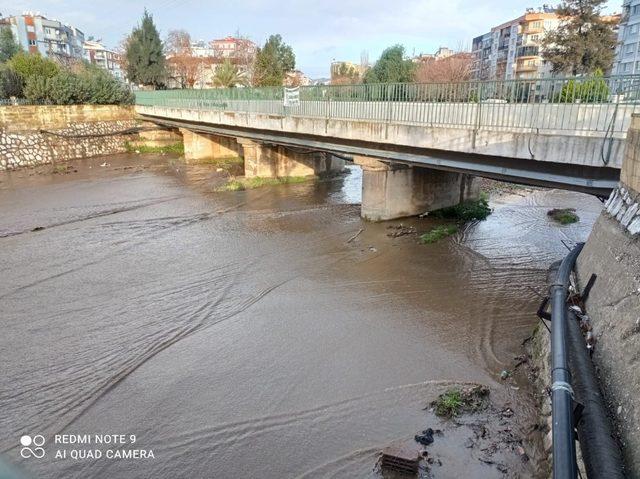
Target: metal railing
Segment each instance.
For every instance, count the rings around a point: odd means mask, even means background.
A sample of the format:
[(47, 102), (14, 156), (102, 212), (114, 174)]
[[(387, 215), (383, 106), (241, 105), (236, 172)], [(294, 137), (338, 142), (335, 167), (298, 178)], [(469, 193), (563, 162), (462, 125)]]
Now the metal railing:
[(640, 111), (640, 74), (627, 76), (556, 78), (440, 83), (413, 83), (304, 86), (299, 88), (299, 101), (292, 105), (285, 105), (283, 87), (147, 91), (136, 91), (136, 105), (147, 106), (267, 114), (274, 115), (411, 124), (435, 127), (442, 126), (470, 128), (486, 128), (541, 132), (550, 131), (571, 131), (581, 135), (611, 136), (625, 134), (632, 114)]

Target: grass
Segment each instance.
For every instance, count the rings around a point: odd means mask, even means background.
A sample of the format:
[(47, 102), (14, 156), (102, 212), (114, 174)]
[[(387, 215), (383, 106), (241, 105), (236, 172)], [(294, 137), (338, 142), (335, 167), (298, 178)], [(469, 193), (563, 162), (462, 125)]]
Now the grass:
[(489, 389), (481, 385), (466, 387), (464, 389), (456, 388), (448, 390), (439, 396), (431, 405), (434, 409), (435, 414), (440, 417), (451, 418), (459, 415), (464, 412), (476, 412), (486, 408), (488, 404)]
[(571, 224), (579, 221), (579, 216), (575, 212), (575, 208), (567, 208), (565, 209), (553, 209), (548, 211), (547, 215), (556, 221), (563, 225)]
[(424, 244), (431, 244), (436, 242), (457, 232), (459, 228), (455, 225), (441, 225), (434, 228), (428, 232), (420, 236), (420, 241)]
[(478, 200), (468, 200), (453, 206), (440, 209), (433, 212), (429, 215), (437, 218), (448, 219), (453, 219), (461, 221), (484, 220), (492, 213), (491, 208), (489, 207), (486, 195), (482, 195)]
[(454, 389), (455, 390), (450, 390), (440, 395), (433, 405), (437, 416), (449, 418), (456, 416), (460, 413), (463, 407), (464, 403), (462, 399), (462, 395), (460, 390)]
[(163, 153), (184, 154), (184, 144), (181, 142), (164, 146), (156, 146), (134, 145), (128, 142), (125, 145), (127, 152), (134, 153), (147, 154), (152, 153), (159, 154)]
[(264, 177), (242, 178), (237, 178), (229, 180), (226, 184), (216, 189), (216, 191), (239, 191), (258, 188), (266, 186), (274, 186), (286, 184), (294, 184), (301, 183), (313, 180), (315, 177), (307, 176), (293, 176), (291, 177), (263, 178)]
[(230, 169), (237, 166), (244, 164), (244, 160), (240, 157), (236, 156), (226, 156), (228, 157), (212, 158), (206, 158), (195, 160), (189, 160), (189, 164), (208, 164), (217, 166), (224, 169)]

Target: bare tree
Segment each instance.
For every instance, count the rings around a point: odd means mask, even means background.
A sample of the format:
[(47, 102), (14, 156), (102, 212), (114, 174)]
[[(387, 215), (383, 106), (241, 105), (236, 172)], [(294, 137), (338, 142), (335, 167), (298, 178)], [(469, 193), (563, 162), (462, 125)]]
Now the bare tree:
[(473, 58), (472, 54), (465, 52), (460, 52), (445, 58), (438, 59), (432, 58), (427, 58), (421, 61), (416, 71), (416, 81), (421, 82), (450, 82), (467, 81), (471, 79)]
[(206, 59), (196, 57), (192, 51), (190, 34), (184, 30), (173, 30), (168, 33), (165, 44), (166, 55), (169, 68), (170, 76), (181, 88), (193, 88), (201, 73), (202, 65)]

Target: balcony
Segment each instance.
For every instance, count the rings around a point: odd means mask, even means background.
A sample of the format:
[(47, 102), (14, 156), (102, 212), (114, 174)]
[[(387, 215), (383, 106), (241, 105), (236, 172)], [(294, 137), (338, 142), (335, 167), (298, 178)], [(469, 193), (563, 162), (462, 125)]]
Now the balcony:
[(539, 55), (539, 47), (537, 46), (522, 46), (517, 49), (517, 57), (538, 57)]
[(537, 62), (518, 62), (516, 65), (516, 72), (520, 73), (523, 72), (530, 72), (537, 71), (539, 66)]

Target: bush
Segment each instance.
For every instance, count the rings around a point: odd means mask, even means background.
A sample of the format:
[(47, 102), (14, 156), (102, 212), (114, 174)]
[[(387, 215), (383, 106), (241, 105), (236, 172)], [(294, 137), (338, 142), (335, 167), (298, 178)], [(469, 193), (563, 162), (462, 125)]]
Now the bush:
[(25, 97), (32, 102), (41, 102), (61, 105), (78, 104), (133, 104), (133, 95), (126, 86), (104, 71), (94, 67), (85, 67), (78, 73), (64, 70), (49, 78), (37, 76), (33, 76), (27, 80), (24, 90)]
[(555, 99), (556, 102), (565, 103), (579, 102), (586, 103), (597, 103), (607, 101), (610, 94), (610, 90), (605, 80), (601, 71), (596, 71), (592, 78), (579, 81), (571, 80), (564, 84), (561, 91)]
[(38, 54), (31, 54), (23, 52), (16, 53), (9, 61), (8, 66), (19, 75), (25, 83), (32, 77), (50, 78), (56, 75), (60, 72), (60, 66), (54, 61), (44, 58)]
[(0, 98), (22, 97), (23, 93), (24, 83), (21, 77), (12, 69), (5, 65), (0, 65)]
[(458, 232), (458, 227), (455, 225), (441, 225), (432, 229), (426, 233), (420, 236), (420, 242), (424, 244), (431, 244), (437, 242), (442, 239)]
[(437, 218), (452, 219), (463, 221), (484, 220), (491, 214), (491, 209), (486, 198), (481, 198), (477, 200), (468, 200), (453, 206), (440, 209), (433, 212), (432, 216)]

